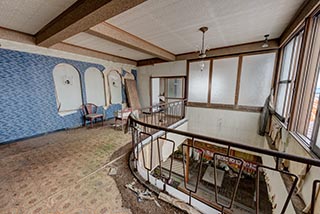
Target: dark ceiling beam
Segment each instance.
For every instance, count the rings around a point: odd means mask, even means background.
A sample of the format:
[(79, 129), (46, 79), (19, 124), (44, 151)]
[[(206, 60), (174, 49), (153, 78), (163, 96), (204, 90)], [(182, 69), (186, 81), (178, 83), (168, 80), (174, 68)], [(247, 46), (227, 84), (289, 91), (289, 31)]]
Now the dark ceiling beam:
[(104, 60), (111, 61), (119, 63), (129, 64), (137, 66), (137, 62), (133, 60), (117, 56), (94, 50), (66, 43), (59, 43), (54, 45), (49, 49), (54, 49), (66, 52), (77, 54), (94, 58), (96, 58)]
[(318, 7), (320, 7), (320, 1), (318, 0), (308, 0), (304, 2), (304, 3), (296, 13), (294, 17), (291, 21), (280, 37), (280, 46), (284, 45), (292, 36), (301, 26), (307, 17), (310, 16), (313, 11)]
[(157, 58), (151, 58), (153, 59), (149, 59), (141, 60), (137, 61), (137, 66), (140, 67), (138, 66), (143, 66), (152, 65), (160, 63), (167, 62), (167, 61)]
[(87, 32), (88, 33), (97, 37), (108, 40), (115, 43), (119, 44), (141, 52), (149, 54), (161, 59), (168, 61), (174, 61), (175, 59), (175, 55), (167, 51), (136, 36), (129, 33), (110, 24), (105, 22), (104, 22), (90, 28)]
[(36, 39), (36, 44), (45, 47), (49, 47), (53, 45), (63, 41), (68, 38), (79, 33), (87, 30), (91, 27), (96, 25), (108, 19), (117, 15), (146, 1), (147, 0), (79, 0), (71, 6), (56, 18), (53, 20), (43, 28), (35, 35)]

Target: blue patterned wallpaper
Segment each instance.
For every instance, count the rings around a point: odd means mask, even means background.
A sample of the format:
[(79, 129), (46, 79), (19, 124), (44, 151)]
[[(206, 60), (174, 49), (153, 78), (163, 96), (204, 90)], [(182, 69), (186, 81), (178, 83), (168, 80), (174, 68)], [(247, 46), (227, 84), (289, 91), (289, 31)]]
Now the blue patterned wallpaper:
[[(95, 67), (101, 71), (104, 70), (104, 66), (97, 64), (90, 63), (66, 59), (36, 54), (3, 49), (0, 49), (0, 110), (1, 114), (0, 121), (0, 143), (8, 142), (23, 138), (29, 137), (68, 128), (81, 126), (82, 122), (80, 111), (63, 117), (58, 114), (57, 109), (53, 77), (52, 72), (55, 66), (60, 63), (67, 63), (73, 66), (79, 71), (81, 82), (83, 101), (86, 104), (86, 98), (84, 80), (84, 73), (87, 68), (91, 67)], [(105, 113), (107, 119), (112, 118), (114, 111), (121, 108), (121, 104), (109, 106)]]

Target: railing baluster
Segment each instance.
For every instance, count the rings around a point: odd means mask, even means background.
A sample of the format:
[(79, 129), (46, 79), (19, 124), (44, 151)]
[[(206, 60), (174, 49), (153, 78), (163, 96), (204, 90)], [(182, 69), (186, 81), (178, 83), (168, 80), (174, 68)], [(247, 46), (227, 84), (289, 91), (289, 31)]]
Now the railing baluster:
[(312, 190), (311, 205), (311, 214), (314, 214), (315, 208), (315, 202), (317, 195), (316, 197), (317, 193), (317, 184), (320, 183), (320, 180), (314, 180), (313, 183)]
[[(259, 213), (260, 198), (261, 194), (259, 190), (260, 186), (260, 176), (262, 168), (275, 171), (286, 174), (294, 178), (292, 186), (284, 203), (281, 213), (285, 213), (287, 209), (291, 197), (297, 184), (298, 179), (296, 175), (280, 170), (281, 159), (285, 159), (314, 166), (320, 167), (320, 161), (316, 159), (307, 158), (299, 156), (271, 150), (214, 138), (192, 133), (169, 128), (166, 128), (185, 116), (186, 111), (185, 106), (185, 100), (171, 103), (159, 104), (153, 107), (139, 110), (135, 114), (131, 114), (130, 119), (130, 125), (132, 133), (132, 159), (135, 163), (132, 167), (142, 169), (142, 165), (139, 159), (143, 158), (143, 167), (146, 173), (147, 178), (147, 182), (150, 182), (151, 171), (153, 168), (153, 154), (154, 150), (153, 143), (157, 143), (158, 156), (160, 171), (160, 179), (163, 180), (163, 190), (166, 191), (167, 189), (166, 185), (169, 184), (172, 177), (172, 173), (175, 144), (173, 140), (167, 139), (167, 134), (172, 133), (176, 135), (180, 135), (191, 139), (191, 145), (182, 144), (183, 150), (183, 162), (184, 184), (185, 188), (188, 192), (189, 204), (192, 204), (192, 198), (197, 191), (200, 179), (204, 154), (204, 150), (196, 147), (196, 139), (200, 141), (212, 143), (220, 145), (227, 150), (225, 154), (214, 153), (213, 155), (215, 160), (218, 154), (225, 157), (228, 165), (232, 163), (232, 159), (241, 160), (240, 170), (238, 172), (238, 177), (230, 203), (225, 204), (220, 202), (218, 198), (218, 190), (216, 184), (214, 189), (215, 193), (215, 200), (217, 205), (221, 206), (220, 211), (224, 213), (233, 206), (236, 194), (238, 190), (241, 175), (244, 168), (244, 162), (243, 160), (233, 156), (233, 149), (245, 150), (267, 156), (274, 157), (275, 165), (271, 166), (258, 165), (256, 169), (256, 188), (255, 192), (256, 214)], [(188, 175), (189, 171), (185, 169), (189, 163), (189, 152), (199, 150), (200, 161), (200, 165), (197, 176), (197, 180), (194, 186), (190, 186)], [(169, 174), (163, 173), (162, 165), (163, 161), (161, 142), (165, 145), (173, 144), (170, 158), (170, 165)], [(316, 195), (317, 185), (320, 181), (316, 180), (313, 184), (312, 199), (312, 205), (311, 214), (314, 213), (314, 206)], [(158, 131), (164, 131), (161, 137), (156, 137), (156, 142), (154, 142), (154, 134)], [(150, 160), (146, 162), (146, 149), (151, 152), (149, 156)], [(214, 169), (214, 178), (215, 184), (217, 179), (216, 163)], [(214, 207), (211, 203), (207, 205)], [(200, 197), (200, 201), (204, 202)], [(146, 145), (151, 143), (151, 145)], [(185, 148), (187, 149), (185, 153)]]

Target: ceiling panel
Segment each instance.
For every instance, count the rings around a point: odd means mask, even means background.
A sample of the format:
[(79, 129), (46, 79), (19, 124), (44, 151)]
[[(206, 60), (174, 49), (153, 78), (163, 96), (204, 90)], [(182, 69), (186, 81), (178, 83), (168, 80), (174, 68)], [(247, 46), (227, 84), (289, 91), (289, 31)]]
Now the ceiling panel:
[(154, 58), (154, 56), (140, 52), (112, 42), (106, 40), (89, 34), (87, 33), (80, 33), (76, 35), (64, 41), (64, 42), (78, 46), (110, 54), (123, 57), (130, 59), (137, 60), (145, 59)]
[(270, 34), (270, 38), (278, 38), (284, 30), (299, 8), (302, 4), (303, 0), (233, 0), (168, 0), (164, 1), (154, 0), (149, 0), (131, 9), (108, 20), (107, 22), (156, 45), (176, 54), (195, 51), (200, 48), (201, 38), (201, 32), (197, 30), (202, 26), (206, 26), (210, 28), (206, 34), (206, 44), (207, 48), (211, 48), (220, 47), (256, 41), (263, 40), (265, 34)]
[(0, 18), (0, 26), (3, 27), (14, 30), (34, 35), (36, 33), (43, 27), (59, 15), (70, 6), (78, 0), (14, 0), (0, 0), (0, 11), (1, 9)]

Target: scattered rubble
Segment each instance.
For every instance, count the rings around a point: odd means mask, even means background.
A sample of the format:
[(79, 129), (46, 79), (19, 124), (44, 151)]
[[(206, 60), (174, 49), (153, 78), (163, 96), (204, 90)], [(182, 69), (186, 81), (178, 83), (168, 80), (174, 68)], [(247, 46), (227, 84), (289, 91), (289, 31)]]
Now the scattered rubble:
[(117, 168), (112, 167), (112, 169), (111, 167), (108, 174), (111, 176), (118, 174), (117, 173)]
[(136, 194), (138, 202), (142, 202), (144, 200), (149, 200), (154, 201), (156, 205), (160, 208), (161, 207), (160, 205), (154, 196), (152, 196), (152, 193), (147, 189), (144, 191), (143, 191), (140, 189), (135, 187), (134, 185), (136, 184), (136, 180), (134, 178), (134, 181), (132, 183), (128, 184), (125, 185), (126, 188), (129, 189)]

